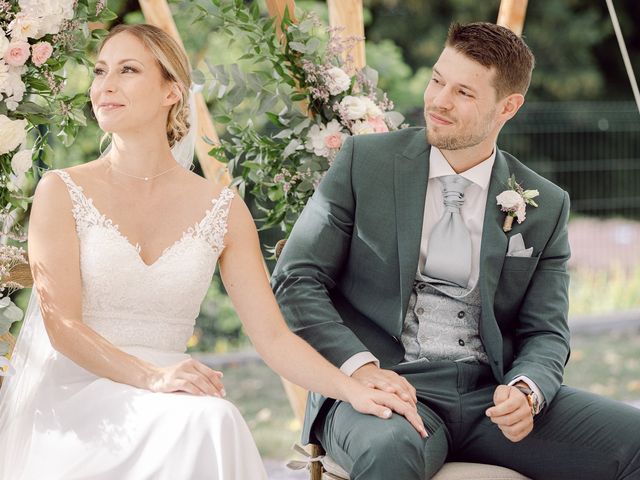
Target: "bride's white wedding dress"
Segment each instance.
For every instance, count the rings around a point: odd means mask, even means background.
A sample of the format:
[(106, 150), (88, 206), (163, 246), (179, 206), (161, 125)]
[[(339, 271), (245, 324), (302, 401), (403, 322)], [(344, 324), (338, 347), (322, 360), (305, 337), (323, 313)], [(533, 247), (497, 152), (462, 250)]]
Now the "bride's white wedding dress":
[[(264, 468), (247, 425), (234, 405), (224, 399), (177, 393), (154, 393), (93, 375), (47, 345), (35, 386), (26, 400), (30, 408), (3, 425), (0, 434), (0, 479), (93, 480), (195, 479), (250, 480), (266, 479)], [(105, 215), (101, 214), (67, 172), (55, 170), (69, 188), (80, 245), (80, 259), (83, 294), (83, 321), (120, 349), (159, 366), (168, 366), (188, 358), (185, 349), (224, 244), (229, 206), (234, 195), (232, 190), (225, 188), (199, 222), (188, 230), (151, 265), (145, 264), (136, 248)], [(20, 358), (13, 358), (17, 369), (29, 369)], [(11, 380), (2, 395), (12, 395)]]

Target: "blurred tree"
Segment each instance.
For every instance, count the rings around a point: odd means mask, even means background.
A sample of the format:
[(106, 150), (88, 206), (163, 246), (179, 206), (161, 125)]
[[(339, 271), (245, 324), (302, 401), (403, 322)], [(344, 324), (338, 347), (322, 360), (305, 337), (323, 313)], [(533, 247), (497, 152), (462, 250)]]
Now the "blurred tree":
[[(566, 0), (561, 2), (529, 2), (523, 35), (537, 57), (537, 64), (528, 100), (551, 100), (630, 99), (631, 92), (604, 0)], [(450, 22), (496, 21), (500, 0), (479, 2), (472, 0), (427, 1), (423, 0), (364, 0), (371, 13), (371, 21), (366, 30), (367, 40), (373, 44), (390, 40), (399, 46), (407, 63), (416, 71), (423, 67), (430, 67), (436, 60), (442, 48)], [(633, 64), (640, 67), (640, 26), (632, 20), (640, 18), (640, 3), (635, 0), (620, 0), (615, 3)]]

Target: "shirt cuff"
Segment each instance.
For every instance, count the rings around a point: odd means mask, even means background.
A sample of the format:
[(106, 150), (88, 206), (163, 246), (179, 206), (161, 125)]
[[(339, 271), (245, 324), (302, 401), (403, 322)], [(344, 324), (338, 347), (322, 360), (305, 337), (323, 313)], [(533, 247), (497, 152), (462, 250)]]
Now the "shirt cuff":
[(354, 355), (345, 361), (340, 368), (340, 369), (345, 375), (350, 376), (358, 369), (364, 365), (368, 363), (375, 363), (377, 367), (381, 366), (379, 360), (368, 351), (363, 351), (365, 352), (360, 352)]
[(519, 375), (507, 385), (512, 386), (521, 381), (527, 384), (531, 390), (535, 393), (539, 401), (539, 408), (537, 413), (541, 412), (545, 404), (545, 399), (540, 390), (534, 382), (528, 377), (523, 375)]

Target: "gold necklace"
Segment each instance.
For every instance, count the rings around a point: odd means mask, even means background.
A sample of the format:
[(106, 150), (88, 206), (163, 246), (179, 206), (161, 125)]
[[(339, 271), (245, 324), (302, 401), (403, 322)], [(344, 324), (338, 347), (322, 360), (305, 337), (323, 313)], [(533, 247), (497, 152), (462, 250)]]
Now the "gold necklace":
[(175, 169), (181, 165), (176, 163), (176, 165), (162, 172), (150, 177), (149, 176), (141, 177), (130, 174), (127, 173), (119, 170), (113, 167), (110, 161), (109, 160), (109, 165), (113, 171), (139, 180), (147, 181), (152, 180), (169, 172)]

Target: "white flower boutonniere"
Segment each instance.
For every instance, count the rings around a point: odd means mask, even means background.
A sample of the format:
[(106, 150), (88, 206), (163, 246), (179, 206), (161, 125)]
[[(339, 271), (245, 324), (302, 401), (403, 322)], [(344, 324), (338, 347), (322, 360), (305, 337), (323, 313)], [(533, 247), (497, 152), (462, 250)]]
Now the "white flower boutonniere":
[(538, 190), (524, 190), (521, 185), (516, 182), (514, 174), (506, 181), (509, 188), (496, 197), (497, 203), (501, 208), (501, 210), (507, 214), (503, 225), (503, 232), (509, 232), (512, 228), (513, 219), (517, 218), (518, 223), (522, 223), (526, 218), (526, 204), (536, 207), (539, 206), (533, 199), (539, 195)]

